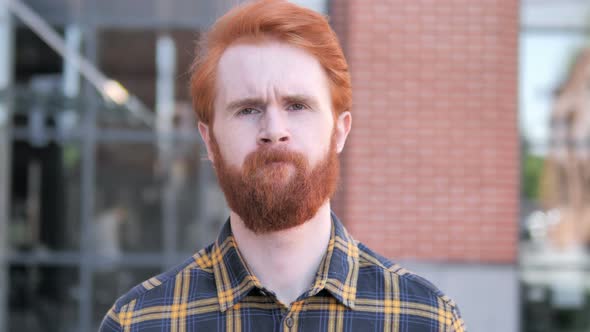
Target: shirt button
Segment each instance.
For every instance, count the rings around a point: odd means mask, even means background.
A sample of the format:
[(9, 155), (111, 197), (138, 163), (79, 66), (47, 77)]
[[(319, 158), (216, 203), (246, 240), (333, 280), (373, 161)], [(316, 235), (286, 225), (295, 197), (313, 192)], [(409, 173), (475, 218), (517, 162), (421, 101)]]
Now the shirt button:
[(293, 327), (294, 323), (294, 321), (292, 317), (287, 317), (285, 321), (286, 324), (288, 328), (289, 328)]

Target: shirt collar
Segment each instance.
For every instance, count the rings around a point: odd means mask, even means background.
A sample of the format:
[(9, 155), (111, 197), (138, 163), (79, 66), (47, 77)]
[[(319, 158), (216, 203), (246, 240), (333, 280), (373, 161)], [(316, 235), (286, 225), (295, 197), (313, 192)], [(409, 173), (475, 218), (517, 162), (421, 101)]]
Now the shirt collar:
[[(311, 297), (325, 289), (340, 302), (349, 308), (353, 308), (356, 297), (356, 289), (359, 265), (359, 255), (357, 243), (349, 234), (333, 212), (331, 212), (332, 224), (330, 239), (326, 253), (321, 262), (313, 285), (305, 297)], [(220, 311), (224, 312), (238, 302), (254, 288), (262, 289), (260, 282), (248, 269), (240, 254), (233, 236), (230, 223), (228, 219), (222, 229), (212, 249), (211, 256), (219, 303)]]

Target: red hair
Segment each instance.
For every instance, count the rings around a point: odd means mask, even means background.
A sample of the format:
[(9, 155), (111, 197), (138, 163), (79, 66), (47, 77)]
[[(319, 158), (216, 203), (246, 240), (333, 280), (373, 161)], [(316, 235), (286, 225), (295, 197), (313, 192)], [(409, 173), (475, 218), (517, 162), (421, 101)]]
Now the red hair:
[(236, 7), (217, 20), (203, 40), (197, 51), (197, 57), (194, 62), (192, 72), (190, 86), (193, 106), (199, 120), (208, 125), (212, 123), (214, 111), (213, 107), (216, 89), (215, 84), (218, 63), (224, 51), (235, 42), (239, 40), (258, 41), (270, 38), (278, 40), (303, 49), (313, 55), (320, 63), (326, 72), (330, 87), (333, 111), (336, 116), (351, 109), (351, 86), (348, 66), (336, 35), (330, 27), (326, 18), (317, 12), (295, 5), (284, 0), (261, 0)]

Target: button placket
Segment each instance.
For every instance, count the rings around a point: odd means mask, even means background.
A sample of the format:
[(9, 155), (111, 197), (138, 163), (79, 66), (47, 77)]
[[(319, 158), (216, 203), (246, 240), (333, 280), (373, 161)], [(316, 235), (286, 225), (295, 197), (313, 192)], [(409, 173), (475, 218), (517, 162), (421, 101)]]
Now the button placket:
[(287, 316), (285, 319), (285, 324), (288, 328), (292, 328), (294, 324), (294, 321), (292, 317), (291, 316)]

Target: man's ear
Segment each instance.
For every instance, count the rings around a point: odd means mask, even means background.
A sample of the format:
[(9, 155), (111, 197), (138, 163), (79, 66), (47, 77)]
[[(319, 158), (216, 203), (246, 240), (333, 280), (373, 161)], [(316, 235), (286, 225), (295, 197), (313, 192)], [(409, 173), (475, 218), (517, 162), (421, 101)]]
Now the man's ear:
[(352, 121), (352, 117), (351, 112), (348, 111), (341, 113), (336, 121), (336, 147), (337, 153), (341, 153), (344, 147), (346, 140), (351, 129)]
[(214, 156), (212, 152), (211, 145), (211, 140), (210, 135), (212, 135), (213, 134), (208, 125), (200, 121), (198, 123), (198, 129), (201, 136), (205, 144), (205, 145), (207, 152), (208, 159), (213, 163), (214, 163)]

